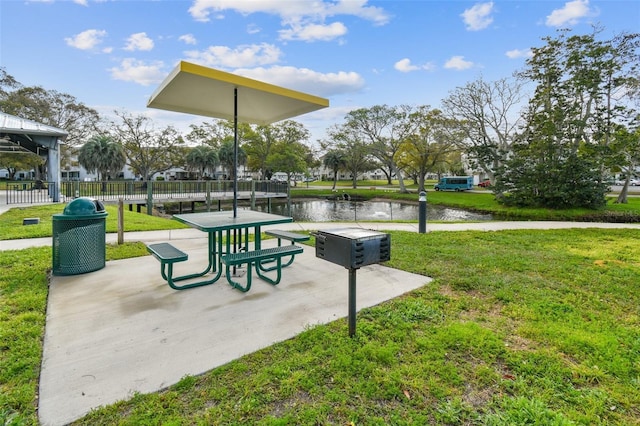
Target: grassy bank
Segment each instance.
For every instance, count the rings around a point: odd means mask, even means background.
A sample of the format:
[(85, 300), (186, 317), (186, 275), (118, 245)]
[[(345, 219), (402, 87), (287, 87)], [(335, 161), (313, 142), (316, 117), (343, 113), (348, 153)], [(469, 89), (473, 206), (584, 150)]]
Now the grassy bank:
[[(55, 204), (13, 208), (0, 216), (0, 240), (48, 237), (52, 235), (52, 227), (53, 215), (63, 213), (65, 204), (57, 203)], [(125, 232), (187, 228), (189, 227), (176, 221), (125, 210), (124, 215)], [(108, 215), (105, 220), (106, 230), (110, 233), (117, 232), (117, 220), (118, 216), (117, 205), (105, 205)], [(40, 218), (40, 224), (23, 226), (23, 218)]]
[[(350, 340), (345, 319), (313, 327), (294, 338), (249, 355), (197, 377), (187, 377), (166, 391), (140, 396), (97, 410), (76, 424), (258, 424), (273, 425), (296, 424), (494, 424), (640, 424), (640, 328), (638, 278), (640, 274), (640, 230), (579, 230), (475, 232), (434, 232), (426, 234), (392, 232), (392, 259), (387, 265), (435, 278), (427, 287), (359, 313), (357, 336)], [(41, 357), (50, 255), (50, 247), (0, 253), (0, 361), (0, 424), (36, 424), (37, 384)], [(109, 248), (109, 259), (145, 254), (143, 246), (136, 244)]]

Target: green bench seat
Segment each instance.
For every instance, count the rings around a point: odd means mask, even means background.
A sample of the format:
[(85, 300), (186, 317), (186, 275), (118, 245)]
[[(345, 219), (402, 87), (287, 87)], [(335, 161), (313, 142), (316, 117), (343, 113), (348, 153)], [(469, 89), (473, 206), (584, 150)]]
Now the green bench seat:
[(280, 246), (280, 240), (284, 239), (290, 241), (294, 243), (297, 242), (302, 242), (310, 240), (310, 236), (288, 231), (280, 230), (268, 230), (264, 232), (267, 235), (278, 238)]
[[(278, 246), (282, 246), (282, 240), (286, 240), (291, 241), (292, 246), (296, 244), (294, 243), (308, 241), (311, 236), (283, 230), (274, 229), (265, 231), (265, 234), (274, 237), (278, 238)], [(288, 261), (280, 266), (282, 267), (286, 267), (292, 264), (294, 260), (295, 255), (292, 255)], [(268, 271), (274, 268), (269, 268), (261, 267), (261, 271)]]
[(147, 250), (163, 264), (171, 264), (188, 260), (188, 255), (174, 246), (168, 243), (158, 243), (147, 245)]
[[(303, 248), (295, 245), (282, 246), (257, 250), (225, 254), (220, 257), (221, 262), (226, 265), (226, 276), (229, 283), (234, 287), (244, 292), (248, 291), (251, 288), (253, 265), (256, 264), (256, 272), (260, 278), (273, 285), (277, 285), (281, 281), (282, 261), (282, 257), (287, 256), (294, 256), (303, 252)], [(233, 266), (241, 265), (247, 263), (247, 277), (245, 287), (232, 279), (231, 268)], [(269, 268), (261, 268), (262, 262), (276, 262), (276, 265)], [(276, 271), (276, 278), (272, 279), (264, 275), (263, 272)]]
[(188, 254), (168, 243), (157, 243), (147, 245), (147, 249), (154, 257), (160, 261), (161, 265), (161, 274), (163, 279), (168, 283), (170, 287), (176, 290), (181, 290), (198, 286), (204, 285), (200, 283), (182, 285), (180, 286), (175, 284), (175, 282), (203, 275), (204, 274), (193, 274), (180, 277), (173, 277), (173, 264), (176, 263), (188, 260)]

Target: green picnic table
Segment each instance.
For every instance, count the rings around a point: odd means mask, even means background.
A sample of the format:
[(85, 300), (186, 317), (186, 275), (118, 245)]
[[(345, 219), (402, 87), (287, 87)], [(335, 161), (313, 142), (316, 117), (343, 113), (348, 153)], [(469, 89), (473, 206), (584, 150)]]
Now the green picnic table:
[[(179, 290), (212, 284), (220, 280), (224, 268), (226, 279), (231, 286), (245, 292), (250, 290), (254, 266), (257, 276), (275, 286), (280, 282), (283, 267), (288, 266), (292, 260), (283, 265), (282, 258), (302, 253), (302, 247), (293, 244), (263, 249), (261, 243), (261, 230), (263, 226), (293, 222), (291, 217), (249, 210), (238, 210), (235, 217), (232, 211), (205, 212), (174, 215), (174, 219), (207, 233), (208, 237), (208, 264), (201, 272), (173, 277), (173, 263), (187, 261), (189, 255), (167, 243), (150, 244), (147, 249), (161, 262), (161, 275), (173, 289)], [(246, 283), (243, 285), (234, 278), (235, 267), (247, 264)], [(180, 285), (175, 283), (200, 277), (204, 280), (190, 282)], [(254, 233), (253, 249), (249, 248), (249, 234)], [(275, 274), (275, 277), (267, 276), (267, 272)], [(213, 277), (205, 276), (211, 272)], [(267, 263), (271, 265), (267, 267), (262, 267)]]

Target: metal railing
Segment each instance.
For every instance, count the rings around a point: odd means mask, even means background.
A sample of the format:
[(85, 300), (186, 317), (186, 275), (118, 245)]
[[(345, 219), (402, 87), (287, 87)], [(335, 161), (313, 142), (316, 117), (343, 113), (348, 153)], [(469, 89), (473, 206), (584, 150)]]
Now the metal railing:
[(7, 204), (39, 204), (52, 202), (54, 193), (56, 195), (56, 182), (39, 181), (17, 182), (7, 182), (5, 191)]
[[(100, 200), (104, 202), (116, 202), (121, 199), (126, 202), (148, 203), (173, 201), (214, 200), (227, 200), (233, 198), (233, 181), (227, 180), (212, 180), (208, 181), (95, 181), (88, 182), (74, 181), (65, 181), (60, 184), (60, 202), (80, 197), (88, 197)], [(7, 183), (6, 196), (7, 204), (28, 204), (52, 202), (56, 189), (56, 182), (48, 182), (36, 181), (28, 182)], [(259, 198), (289, 197), (288, 184), (284, 182), (260, 181), (238, 181), (238, 199), (251, 200)]]
[[(216, 199), (233, 197), (233, 181), (212, 180), (210, 181), (108, 181), (96, 182), (63, 182), (61, 186), (61, 194), (66, 198), (89, 197), (105, 201), (122, 199), (126, 201), (136, 201), (152, 199), (153, 201), (168, 200)], [(288, 188), (286, 183), (263, 181), (238, 181), (238, 196), (247, 200), (253, 197), (284, 196), (288, 195)]]

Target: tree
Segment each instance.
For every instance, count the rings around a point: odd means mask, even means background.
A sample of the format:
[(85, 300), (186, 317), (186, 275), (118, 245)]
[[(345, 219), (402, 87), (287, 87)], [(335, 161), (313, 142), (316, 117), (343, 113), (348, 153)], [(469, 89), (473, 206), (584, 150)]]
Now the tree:
[(199, 178), (204, 177), (206, 171), (214, 171), (219, 162), (217, 153), (214, 148), (207, 145), (200, 145), (189, 150), (185, 158), (187, 165), (190, 169), (196, 170)]
[(350, 128), (349, 132), (354, 136), (358, 134), (357, 138), (369, 146), (371, 154), (381, 163), (383, 171), (387, 177), (388, 184), (391, 184), (392, 175), (396, 176), (399, 182), (400, 192), (407, 192), (404, 183), (402, 174), (396, 163), (396, 156), (402, 144), (413, 131), (412, 123), (409, 119), (412, 109), (408, 106), (390, 107), (386, 105), (379, 105), (369, 108), (362, 108), (347, 113), (345, 125)]
[[(191, 131), (187, 134), (186, 139), (191, 142), (211, 147), (216, 151), (218, 158), (218, 164), (222, 165), (226, 172), (228, 178), (232, 178), (235, 175), (233, 161), (233, 146), (235, 135), (234, 122), (230, 120), (217, 120), (209, 123), (204, 122), (200, 125), (190, 125)], [(246, 164), (247, 160), (246, 152), (243, 147), (250, 141), (254, 139), (255, 133), (252, 127), (246, 123), (238, 123), (237, 130), (237, 138), (239, 149), (238, 165)]]
[(308, 140), (310, 133), (302, 124), (291, 120), (285, 120), (285, 121), (270, 125), (257, 126), (252, 134), (247, 134), (246, 142), (242, 145), (247, 155), (247, 164), (251, 170), (258, 171), (263, 179), (269, 179), (272, 173), (276, 171), (284, 172), (284, 170), (274, 169), (269, 165), (275, 163), (272, 157), (276, 152), (275, 147), (284, 144), (302, 143)]
[[(234, 123), (230, 120), (216, 120), (212, 122), (204, 122), (200, 125), (190, 125), (190, 131), (184, 138), (193, 145), (207, 145), (212, 147), (218, 149), (223, 141), (227, 139), (233, 139), (234, 135)], [(238, 140), (241, 145), (250, 138), (253, 131), (250, 125), (246, 123), (238, 123)]]
[(357, 188), (357, 176), (362, 173), (377, 168), (379, 165), (372, 158), (370, 146), (361, 139), (360, 134), (355, 128), (348, 123), (338, 126), (334, 126), (328, 130), (328, 135), (329, 141), (324, 145), (330, 145), (343, 154), (344, 166), (344, 170), (351, 174), (353, 189)]
[(44, 159), (40, 156), (34, 153), (28, 152), (0, 152), (0, 169), (6, 169), (9, 175), (8, 180), (14, 180), (16, 173), (21, 170), (25, 170), (36, 169), (44, 163)]
[(323, 165), (327, 168), (331, 170), (333, 174), (333, 183), (332, 190), (336, 189), (337, 180), (338, 172), (346, 168), (346, 164), (345, 153), (336, 149), (334, 149), (327, 152), (324, 157), (323, 161)]
[(610, 161), (612, 162), (614, 170), (622, 172), (625, 176), (625, 182), (622, 189), (615, 202), (627, 204), (628, 189), (631, 177), (640, 165), (640, 116), (638, 120), (635, 124), (635, 129), (629, 129), (625, 126), (620, 125), (614, 134), (610, 146), (611, 152)]
[(116, 111), (116, 115), (121, 118), (121, 123), (112, 123), (112, 131), (116, 139), (122, 144), (131, 169), (145, 181), (149, 180), (156, 173), (165, 171), (175, 166), (182, 165), (184, 161), (182, 150), (183, 140), (174, 127), (170, 126), (160, 129), (155, 128), (150, 118), (140, 115), (136, 116), (123, 112)]
[(126, 158), (122, 146), (107, 135), (99, 135), (92, 138), (79, 149), (78, 161), (89, 173), (98, 172), (98, 180), (105, 181), (122, 170), (126, 163)]
[(442, 102), (444, 114), (457, 123), (464, 136), (459, 139), (460, 148), (464, 150), (473, 162), (475, 167), (479, 168), (488, 175), (492, 183), (495, 184), (495, 173), (511, 152), (511, 145), (517, 132), (518, 126), (522, 124), (520, 114), (513, 110), (519, 108), (523, 98), (522, 90), (523, 82), (517, 80), (501, 79), (494, 82), (486, 82), (480, 78), (462, 87), (458, 87), (453, 91)]
[(397, 155), (398, 166), (405, 170), (411, 170), (416, 177), (420, 192), (425, 190), (424, 181), (427, 173), (437, 171), (439, 165), (446, 162), (448, 154), (457, 150), (456, 143), (460, 138), (453, 130), (455, 121), (444, 117), (440, 110), (431, 110), (426, 106), (422, 106), (412, 114), (411, 119), (414, 123), (415, 132), (407, 137)]
[(9, 95), (11, 90), (14, 90), (20, 87), (21, 85), (15, 78), (7, 73), (4, 67), (0, 67), (0, 99), (6, 99)]
[(270, 179), (273, 171), (268, 168), (267, 163), (268, 159), (273, 147), (278, 139), (276, 128), (270, 125), (264, 125), (262, 126), (257, 126), (255, 130), (251, 135), (243, 146), (247, 156), (247, 164), (250, 170), (259, 172), (261, 179)]
[(299, 174), (304, 174), (307, 170), (308, 166), (307, 161), (310, 151), (308, 147), (300, 142), (283, 140), (274, 145), (273, 153), (268, 157), (267, 167), (272, 170), (285, 173), (287, 174), (287, 182), (291, 181), (293, 176), (294, 183), (298, 184), (294, 177)]
[[(228, 138), (222, 142), (218, 151), (218, 157), (220, 162), (227, 174), (227, 179), (234, 180), (237, 172), (235, 167), (236, 165), (234, 161), (234, 142), (233, 138)], [(242, 147), (238, 146), (238, 152), (237, 165), (239, 166), (246, 163), (246, 155)]]
[[(532, 49), (533, 54), (520, 76), (536, 83), (535, 91), (525, 114), (525, 123), (512, 157), (505, 165), (496, 182), (496, 190), (510, 191), (505, 196), (499, 195), (498, 200), (507, 203), (556, 208), (580, 207), (599, 208), (606, 203), (607, 186), (603, 181), (605, 158), (600, 154), (610, 139), (615, 119), (626, 107), (623, 102), (617, 102), (612, 93), (620, 91), (633, 80), (638, 46), (628, 48), (629, 38), (625, 36), (623, 48), (621, 40), (598, 41), (595, 34), (574, 37), (564, 30), (555, 38), (545, 37), (546, 45)], [(630, 38), (637, 41), (638, 34)]]

